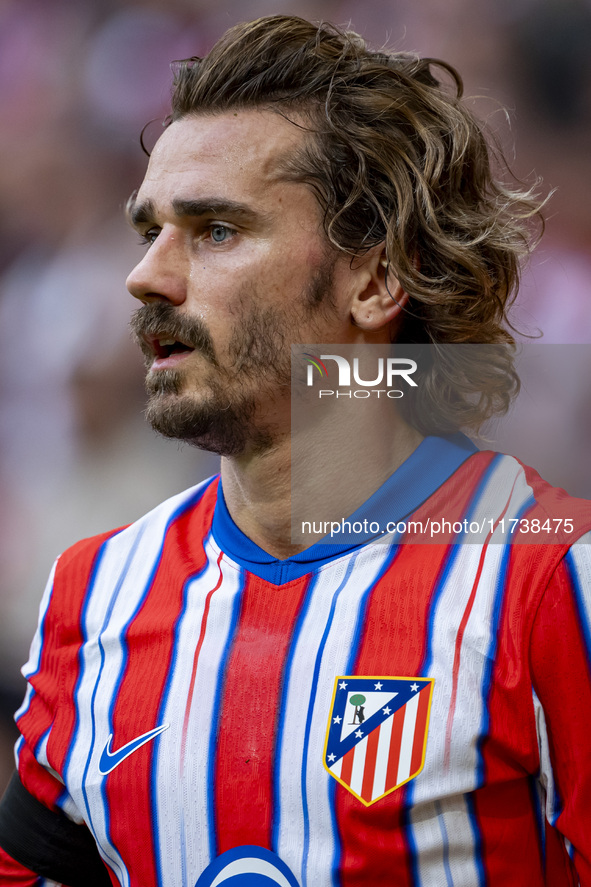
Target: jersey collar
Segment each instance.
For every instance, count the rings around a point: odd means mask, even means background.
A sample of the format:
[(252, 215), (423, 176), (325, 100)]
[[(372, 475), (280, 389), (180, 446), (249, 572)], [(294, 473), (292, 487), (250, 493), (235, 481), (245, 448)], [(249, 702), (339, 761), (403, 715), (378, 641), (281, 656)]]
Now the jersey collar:
[[(444, 437), (426, 437), (410, 456), (360, 508), (349, 518), (350, 522), (361, 520), (365, 516), (384, 525), (389, 521), (401, 521), (413, 512), (443, 484), (477, 448), (465, 435), (458, 433)], [(267, 553), (246, 536), (232, 520), (226, 505), (220, 479), (212, 526), (212, 535), (222, 551), (248, 571), (274, 584), (279, 584), (296, 579), (353, 550), (366, 544), (373, 537), (344, 538), (340, 541), (327, 543), (321, 540), (303, 551), (286, 559), (278, 559)]]

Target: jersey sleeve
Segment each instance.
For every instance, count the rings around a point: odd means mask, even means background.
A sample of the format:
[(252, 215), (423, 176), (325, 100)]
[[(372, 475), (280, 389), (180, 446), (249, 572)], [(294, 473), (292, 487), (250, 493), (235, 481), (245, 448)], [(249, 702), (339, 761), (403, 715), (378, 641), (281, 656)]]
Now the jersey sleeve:
[(591, 532), (569, 550), (554, 572), (541, 600), (533, 626), (530, 654), (540, 756), (540, 782), (544, 789), (546, 821), (564, 837), (564, 845), (576, 868), (582, 887), (591, 887), (591, 757), (590, 748), (591, 726)]
[(110, 884), (110, 879), (98, 853), (94, 840), (83, 822), (83, 818), (61, 779), (56, 761), (51, 759), (49, 748), (60, 700), (61, 685), (70, 664), (67, 657), (73, 655), (72, 645), (68, 643), (68, 629), (60, 618), (60, 602), (54, 599), (56, 566), (54, 565), (41, 603), (39, 623), (31, 646), (29, 658), (22, 671), (28, 683), (24, 701), (15, 718), (21, 734), (15, 748), (17, 770), (0, 804), (0, 884), (27, 887), (64, 883), (71, 887), (95, 883), (93, 878), (84, 877), (90, 872), (98, 872), (96, 884)]
[(76, 822), (82, 822), (82, 817), (67, 793), (57, 767), (52, 766), (48, 757), (48, 748), (59, 705), (63, 671), (67, 666), (64, 655), (63, 625), (60, 617), (58, 603), (54, 598), (57, 561), (51, 572), (40, 606), (39, 622), (30, 650), (29, 659), (21, 671), (28, 683), (23, 704), (16, 714), (15, 719), (21, 735), (16, 744), (15, 753), (18, 774), (23, 785), (28, 792), (50, 810), (63, 812)]

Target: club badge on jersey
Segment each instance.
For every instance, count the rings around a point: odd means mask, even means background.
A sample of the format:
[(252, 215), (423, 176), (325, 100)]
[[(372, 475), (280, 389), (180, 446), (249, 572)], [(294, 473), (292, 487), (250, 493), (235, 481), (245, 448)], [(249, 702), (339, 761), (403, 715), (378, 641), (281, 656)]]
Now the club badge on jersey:
[(434, 679), (418, 677), (340, 676), (336, 678), (328, 724), (323, 763), (328, 773), (365, 805), (371, 805), (418, 775), (424, 766), (430, 710)]

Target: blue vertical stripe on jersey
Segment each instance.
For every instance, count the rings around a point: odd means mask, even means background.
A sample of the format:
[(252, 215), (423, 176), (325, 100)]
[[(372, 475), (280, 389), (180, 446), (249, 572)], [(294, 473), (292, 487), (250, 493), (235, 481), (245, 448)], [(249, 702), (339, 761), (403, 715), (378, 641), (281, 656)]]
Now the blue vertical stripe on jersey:
[[(491, 627), (491, 639), (483, 675), (481, 693), (483, 701), (483, 710), (479, 735), (477, 740), (476, 789), (484, 785), (484, 763), (482, 748), (489, 722), (489, 716), (487, 705), (496, 650), (496, 641), (500, 618), (501, 607), (511, 546), (506, 545), (498, 575), (492, 612)], [(484, 887), (486, 879), (482, 854), (482, 837), (474, 802), (473, 795), (467, 797), (470, 822), (473, 830), (475, 845), (477, 849), (475, 862), (479, 873), (480, 883)], [(521, 516), (530, 505), (526, 505), (519, 514)]]
[(585, 589), (585, 587), (581, 580), (577, 566), (575, 550), (572, 547), (565, 556), (564, 561), (571, 584), (581, 633), (583, 638), (589, 668), (591, 672), (591, 592), (589, 588)]
[(554, 781), (554, 787), (552, 799), (552, 808), (553, 814), (550, 819), (550, 824), (555, 828), (558, 819), (563, 811), (563, 800), (557, 784), (556, 778)]
[[(210, 790), (208, 797), (208, 831), (211, 861), (218, 855), (218, 843), (215, 816), (215, 778), (216, 746), (223, 699), (224, 689), (229, 657), (236, 635), (246, 577), (244, 570), (240, 569), (240, 577), (238, 589), (234, 599), (230, 625), (217, 674), (217, 682), (214, 695), (215, 702), (214, 709), (216, 716), (211, 725), (207, 767)], [(222, 571), (223, 557), (218, 566)]]
[[(140, 529), (127, 556), (125, 564), (120, 574), (106, 611), (102, 627), (97, 638), (97, 642), (100, 652), (100, 666), (91, 699), (91, 711), (94, 713), (96, 699), (105, 662), (105, 652), (102, 640), (102, 635), (110, 620), (114, 606), (147, 526), (143, 525)], [(117, 868), (121, 869), (121, 861), (115, 858), (111, 850), (113, 846), (110, 836), (110, 813), (106, 797), (106, 780), (103, 780), (101, 791), (105, 821), (105, 831), (110, 845), (106, 847), (97, 840), (97, 843), (109, 860), (115, 864)], [(82, 779), (82, 791), (88, 816), (87, 823), (91, 825), (90, 812), (86, 786), (88, 773), (96, 740), (95, 721), (93, 715), (92, 720), (92, 732), (90, 748)], [(124, 649), (123, 640), (129, 621), (123, 628), (120, 635), (122, 651)], [(112, 732), (112, 701), (109, 713), (108, 731)], [(146, 588), (140, 600), (142, 603), (146, 592)], [(126, 882), (129, 874), (125, 870)], [(117, 698), (115, 693), (113, 698)]]
[[(201, 570), (186, 578), (183, 590), (183, 603), (174, 624), (173, 637), (170, 665), (167, 678), (165, 682), (157, 717), (157, 723), (162, 723), (168, 702), (172, 679), (177, 667), (178, 659), (178, 646), (181, 626), (187, 611), (189, 591), (190, 584), (204, 574), (210, 565), (209, 560), (206, 560)], [(159, 832), (159, 821), (156, 796), (154, 792), (152, 796), (152, 827), (155, 865), (159, 883), (162, 883), (162, 863), (159, 851), (161, 844)], [(153, 752), (151, 763), (151, 784), (156, 786), (158, 759), (157, 754)], [(211, 534), (209, 532), (204, 541), (204, 547), (206, 546)]]
[[(181, 851), (182, 849), (181, 860), (181, 868), (182, 884), (188, 884), (187, 861), (186, 824), (184, 815), (181, 814), (180, 821)], [(160, 880), (160, 871), (158, 874)]]
[(391, 567), (400, 552), (400, 545), (394, 545), (390, 555), (386, 560), (377, 576), (372, 583), (367, 589), (361, 599), (351, 647), (351, 651), (348, 659), (346, 674), (353, 674), (365, 623), (367, 609), (371, 593), (387, 572)]
[(480, 887), (485, 887), (486, 883), (486, 874), (484, 868), (482, 848), (482, 837), (478, 823), (477, 818), (473, 793), (469, 793), (464, 796), (466, 801), (466, 805), (468, 810), (468, 816), (473, 832), (475, 848), (474, 860), (478, 873)]
[[(543, 819), (543, 826), (544, 842), (546, 838), (546, 822), (549, 822), (553, 827), (558, 816), (562, 810), (561, 802), (556, 785), (556, 781), (550, 760), (544, 761), (542, 757), (543, 750), (541, 747), (540, 752), (540, 770), (546, 778), (547, 782), (547, 787), (545, 790), (539, 782), (541, 815)], [(545, 738), (545, 745), (549, 744), (547, 735), (540, 735), (539, 727), (536, 724), (536, 731), (538, 739), (538, 744), (542, 746), (543, 738)], [(534, 707), (542, 706), (532, 685), (532, 696), (534, 703)], [(545, 721), (542, 708), (542, 718), (544, 722), (544, 733), (546, 733), (545, 728)], [(548, 816), (548, 810), (552, 810), (552, 815)]]
[[(453, 543), (448, 546), (448, 551), (440, 575), (436, 581), (428, 618), (425, 657), (419, 674), (425, 677), (431, 664), (432, 658), (432, 642), (434, 621), (438, 603), (459, 549), (457, 545)], [(483, 493), (483, 492), (503, 455), (498, 455), (491, 462), (482, 476), (478, 485), (474, 490), (462, 519), (470, 520), (476, 509)]]
[[(483, 673), (481, 692), (481, 696), (483, 703), (483, 710), (477, 746), (478, 761), (476, 787), (478, 788), (484, 785), (485, 777), (482, 749), (484, 741), (487, 735), (490, 717), (488, 703), (492, 680), (492, 674), (496, 659), (497, 645), (497, 640), (509, 562), (513, 546), (505, 542), (502, 560), (498, 573), (493, 604), (489, 647), (486, 654), (486, 661)], [(521, 510), (516, 513), (519, 521), (535, 502), (533, 496), (523, 504)]]
[[(64, 764), (64, 776), (67, 776), (73, 750), (77, 737), (79, 721), (79, 705), (77, 701), (78, 692), (81, 686), (84, 677), (83, 650), (85, 644), (88, 640), (86, 629), (86, 617), (90, 601), (100, 566), (104, 557), (108, 544), (113, 537), (109, 538), (101, 546), (97, 553), (86, 591), (85, 601), (82, 608), (80, 620), (80, 628), (82, 636), (82, 644), (78, 655), (79, 663), (79, 673), (74, 692), (75, 706), (75, 722), (69, 747)], [(95, 739), (94, 732), (94, 718), (92, 718), (92, 740), (91, 747), (83, 777), (82, 788), (86, 809), (85, 821), (93, 832), (97, 845), (106, 859), (116, 868), (120, 870), (119, 864), (99, 841), (95, 831), (92, 827), (92, 821), (87, 797), (85, 789), (85, 783)], [(91, 702), (93, 706), (97, 690), (96, 684)], [(125, 567), (129, 565), (131, 558), (129, 554)], [(104, 662), (104, 652), (101, 647), (102, 664)]]
[(421, 882), (416, 844), (413, 833), (413, 828), (411, 820), (411, 812), (413, 805), (412, 798), (415, 782), (412, 780), (401, 789), (404, 793), (404, 805), (401, 812), (401, 822), (406, 844), (408, 860), (408, 865), (411, 871), (411, 878), (413, 887), (420, 887)]
[[(439, 574), (434, 585), (427, 621), (427, 629), (425, 643), (425, 655), (419, 671), (419, 676), (427, 676), (431, 666), (433, 657), (433, 636), (435, 619), (439, 601), (445, 588), (460, 548), (458, 544), (450, 543)], [(413, 881), (417, 885), (421, 884), (417, 849), (410, 812), (413, 806), (415, 784), (412, 780), (405, 788), (406, 793), (405, 800), (406, 812), (404, 818), (406, 838)], [(470, 520), (477, 508), (484, 491), (503, 456), (499, 454), (491, 461), (474, 490), (471, 496), (462, 519)], [(474, 832), (476, 824), (472, 820), (471, 807), (468, 807), (471, 826)], [(484, 884), (482, 876), (479, 883)], [(480, 860), (477, 864), (480, 872)]]
[[(280, 775), (281, 750), (283, 739), (284, 716), (291, 675), (291, 668), (296, 645), (301, 632), (314, 590), (318, 581), (318, 571), (308, 583), (304, 599), (297, 617), (289, 644), (282, 679), (280, 700), (278, 708), (277, 729), (274, 747), (273, 785), (273, 809), (271, 833), (271, 849), (278, 854), (278, 838), (281, 822)], [(334, 600), (330, 613), (330, 619), (334, 611)], [(316, 680), (313, 686), (316, 687)]]
[[(437, 606), (451, 570), (459, 548), (454, 545), (450, 545), (434, 587), (430, 609), (427, 621), (427, 631), (425, 643), (425, 656), (419, 672), (419, 676), (426, 676), (430, 668), (433, 654), (432, 649), (433, 628)], [(412, 874), (413, 884), (421, 884), (416, 842), (414, 836), (410, 813), (413, 806), (413, 798), (415, 786), (415, 782), (411, 781), (404, 787), (405, 795), (405, 809), (403, 817), (404, 829), (409, 856), (409, 862)]]
[[(152, 584), (161, 559), (164, 544), (169, 528), (181, 515), (198, 504), (212, 482), (216, 480), (217, 475), (199, 484), (191, 496), (178, 507), (168, 519), (163, 533), (161, 547), (155, 560), (152, 572), (146, 585), (145, 591), (141, 598), (142, 604)], [(190, 580), (185, 581), (183, 608), (175, 623), (175, 641), (169, 674), (169, 679), (165, 686), (157, 720), (159, 723), (167, 702), (170, 683), (170, 677), (174, 672), (179, 628), (187, 606), (187, 592)], [(160, 856), (160, 843), (158, 839), (158, 819), (155, 799), (153, 795), (152, 819), (153, 843), (155, 866), (160, 884), (162, 877), (162, 864)], [(157, 752), (160, 737), (155, 738), (152, 749), (152, 784), (155, 785), (156, 772)], [(203, 569), (195, 575), (199, 575), (209, 566), (206, 559)], [(125, 626), (122, 636), (128, 627), (129, 623)], [(110, 712), (111, 718), (113, 705)]]
[[(147, 595), (151, 589), (162, 558), (164, 544), (170, 527), (177, 520), (186, 512), (198, 504), (205, 491), (213, 479), (209, 479), (205, 484), (199, 486), (196, 491), (173, 512), (165, 526), (159, 551), (154, 561), (152, 570), (144, 587), (144, 591), (132, 616), (124, 626), (120, 635), (123, 640), (129, 627), (143, 604)], [(114, 710), (118, 697), (118, 691), (126, 669), (128, 655), (122, 642), (122, 660), (119, 674), (116, 680), (116, 691), (113, 696), (109, 710), (109, 732), (112, 732)], [(127, 563), (121, 575), (121, 582), (127, 576)], [(113, 603), (119, 592), (120, 588), (120, 582), (114, 593)], [(139, 543), (139, 535), (134, 546), (134, 549)]]
[(23, 747), (25, 743), (24, 737), (20, 734), (15, 744), (14, 750), (16, 759), (18, 761)]
[(483, 474), (479, 483), (473, 492), (465, 514), (466, 519), (470, 521), (478, 505), (486, 487), (490, 479), (500, 464), (506, 457), (502, 454), (497, 454), (491, 461)]
[(448, 546), (448, 550), (445, 557), (433, 590), (427, 623), (427, 627), (425, 643), (425, 655), (419, 671), (419, 676), (426, 676), (431, 665), (433, 656), (432, 642), (433, 634), (433, 629), (437, 607), (457, 555), (458, 550), (457, 546), (452, 544)]
[(56, 801), (57, 806), (64, 810), (67, 804), (71, 801), (71, 797), (66, 788), (64, 790)]
[[(304, 844), (302, 854), (302, 869), (301, 873), (302, 887), (307, 887), (307, 868), (310, 836), (309, 831), (308, 808), (306, 779), (310, 729), (314, 706), (317, 692), (319, 671), (325, 646), (332, 624), (337, 601), (342, 590), (346, 585), (351, 575), (357, 559), (357, 555), (353, 555), (347, 565), (345, 575), (333, 595), (330, 611), (317, 653), (314, 666), (311, 690), (307, 711), (305, 737), (302, 759), (301, 786), (304, 827)], [(337, 832), (333, 808), (333, 834), (336, 838)]]
[(435, 801), (435, 808), (437, 813), (438, 821), (442, 838), (443, 852), (443, 858), (445, 874), (447, 883), (447, 887), (453, 887), (453, 880), (450, 868), (449, 859), (449, 842), (447, 830), (444, 819), (442, 807), (440, 801)]
[(332, 887), (339, 887), (340, 883), (339, 871), (339, 867), (341, 852), (341, 842), (335, 813), (336, 807), (336, 789), (338, 785), (337, 781), (332, 778), (328, 780), (327, 790), (328, 788), (328, 796), (332, 819), (332, 830), (333, 828), (335, 851), (333, 857), (333, 862), (331, 868), (331, 877)]
[(545, 829), (545, 817), (542, 805), (540, 794), (541, 787), (539, 781), (539, 775), (530, 775), (528, 782), (532, 806), (535, 817), (536, 829), (538, 837), (538, 844), (540, 852), (540, 858), (541, 870), (545, 873), (546, 865), (546, 857), (545, 846), (546, 842)]
[[(34, 688), (31, 683), (28, 683), (22, 705), (15, 714), (14, 718), (18, 726), (19, 721), (29, 710), (32, 701), (36, 695)], [(26, 674), (27, 681), (35, 675), (36, 671), (32, 671), (30, 675)]]
[(36, 758), (43, 744), (48, 738), (51, 731), (51, 725), (40, 737), (34, 748), (34, 755)]
[[(495, 662), (497, 646), (497, 639), (509, 561), (511, 553), (511, 545), (505, 543), (502, 561), (498, 573), (492, 611), (490, 641), (482, 679), (481, 696), (483, 701), (481, 723), (476, 746), (477, 753), (476, 774), (476, 788), (483, 786), (485, 778), (484, 758), (482, 751), (484, 741), (487, 735), (489, 720), (488, 700), (491, 687), (492, 674)], [(473, 796), (469, 795), (467, 799), (470, 819), (477, 849), (476, 862), (480, 877), (480, 882), (483, 886), (486, 881), (482, 852), (482, 838), (475, 808)], [(534, 502), (533, 497), (526, 501), (517, 515), (518, 520), (524, 515)]]
[[(83, 655), (82, 653), (84, 645), (88, 640), (85, 633), (85, 617), (98, 572), (108, 543), (112, 537), (104, 541), (97, 551), (85, 594), (85, 601), (82, 607), (80, 618), (80, 629), (82, 637), (82, 642), (78, 653), (79, 669), (78, 676), (73, 695), (75, 700), (77, 700), (78, 693), (83, 677)], [(66, 776), (67, 774), (73, 749), (76, 739), (79, 723), (79, 707), (76, 703), (74, 707), (75, 718), (70, 745), (65, 757), (63, 769)]]
[[(345, 674), (354, 674), (355, 666), (363, 633), (369, 601), (372, 592), (393, 564), (400, 551), (400, 545), (394, 545), (390, 555), (383, 564), (376, 578), (364, 593), (360, 601), (356, 625), (354, 630), (350, 652)], [(332, 814), (335, 850), (334, 860), (332, 868), (334, 887), (338, 887), (339, 882), (338, 875), (341, 851), (341, 844), (335, 812), (336, 779), (329, 779), (329, 788)]]

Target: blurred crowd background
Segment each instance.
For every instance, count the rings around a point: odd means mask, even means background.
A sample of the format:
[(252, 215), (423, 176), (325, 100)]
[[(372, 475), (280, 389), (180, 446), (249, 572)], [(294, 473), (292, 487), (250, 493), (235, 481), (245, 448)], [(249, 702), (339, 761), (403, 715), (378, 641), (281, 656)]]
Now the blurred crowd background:
[(513, 320), (526, 333), (544, 332), (542, 343), (561, 343), (553, 369), (534, 372), (525, 384), (531, 403), (515, 410), (505, 435), (512, 449), (572, 494), (591, 496), (587, 466), (591, 428), (591, 312), (591, 0), (221, 0), (0, 0), (0, 517), (0, 792), (12, 766), (13, 715), (25, 687), (18, 670), (25, 661), (45, 580), (55, 556), (78, 538), (130, 522), (161, 500), (217, 470), (215, 458), (159, 439), (143, 424), (143, 369), (126, 329), (133, 306), (123, 281), (142, 250), (123, 219), (124, 201), (141, 180), (146, 160), (139, 146), (139, 132), (149, 119), (148, 140), (155, 140), (167, 109), (173, 59), (202, 55), (232, 23), (280, 11), (350, 25), (373, 43), (444, 58), (459, 68), (475, 108), (503, 142), (519, 178), (543, 177), (545, 190), (557, 189), (548, 207), (547, 234), (527, 270)]

